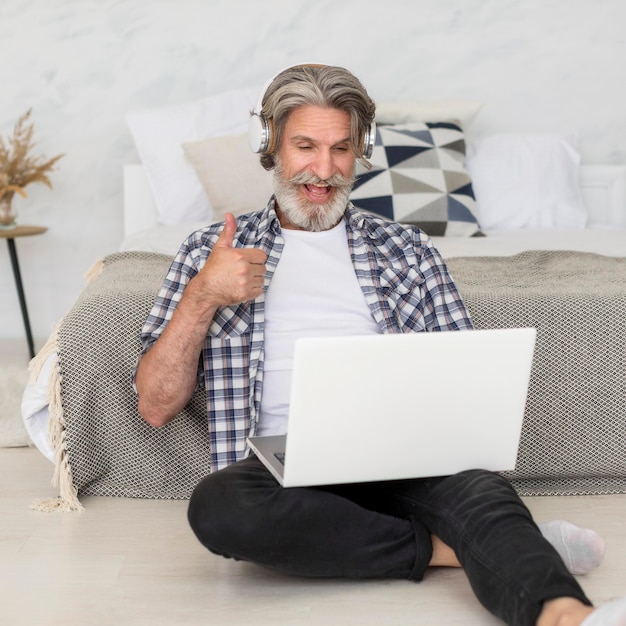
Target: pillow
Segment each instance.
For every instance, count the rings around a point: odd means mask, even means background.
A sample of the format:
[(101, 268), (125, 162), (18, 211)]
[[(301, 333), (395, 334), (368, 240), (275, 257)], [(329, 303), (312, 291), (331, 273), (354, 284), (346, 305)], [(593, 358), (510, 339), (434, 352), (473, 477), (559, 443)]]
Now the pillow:
[(213, 221), (222, 221), (225, 213), (230, 212), (236, 215), (259, 210), (265, 206), (273, 192), (273, 173), (264, 169), (260, 164), (259, 155), (252, 152), (249, 147), (247, 133), (220, 137), (207, 137), (199, 141), (184, 143), (183, 149), (209, 199), (213, 209)]
[(247, 129), (250, 111), (256, 100), (258, 89), (254, 87), (225, 92), (192, 102), (150, 110), (127, 113), (126, 118), (140, 158), (146, 172), (155, 201), (159, 222), (165, 226), (191, 221), (210, 221), (212, 216), (210, 202), (192, 167), (185, 158), (182, 146), (184, 142), (197, 140), (210, 135), (224, 135), (243, 132)]
[(483, 106), (483, 102), (477, 101), (455, 99), (450, 100), (403, 102), (385, 102), (376, 104), (376, 124), (401, 124), (417, 122), (438, 122), (442, 120), (458, 120), (463, 128), (467, 128)]
[(493, 135), (472, 143), (468, 150), (467, 167), (471, 176), (477, 200), (478, 217), (484, 230), (508, 230), (532, 228), (549, 229), (553, 228), (582, 229), (586, 226), (587, 216), (579, 184), (579, 166), (580, 158), (572, 140), (558, 134), (520, 134), (511, 133)]
[(373, 167), (368, 171), (361, 165), (357, 165), (357, 178), (351, 198), (355, 206), (395, 221), (416, 225), (432, 236), (482, 236), (482, 232), (475, 215), (476, 204), (469, 175), (464, 167), (465, 145), (463, 132), (458, 124), (451, 122), (428, 122), (399, 125), (378, 126), (375, 147), (370, 161)]

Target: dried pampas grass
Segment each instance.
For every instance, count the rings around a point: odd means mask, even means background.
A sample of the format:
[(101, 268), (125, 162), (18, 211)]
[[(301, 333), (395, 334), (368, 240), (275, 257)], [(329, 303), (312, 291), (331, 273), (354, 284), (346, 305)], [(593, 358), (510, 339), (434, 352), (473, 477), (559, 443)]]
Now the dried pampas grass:
[(32, 111), (30, 108), (26, 113), (21, 116), (16, 123), (13, 134), (7, 141), (0, 135), (0, 199), (7, 194), (11, 196), (16, 192), (25, 197), (24, 189), (27, 185), (37, 182), (42, 183), (52, 189), (52, 184), (48, 174), (65, 154), (61, 154), (49, 159), (42, 156), (32, 156), (32, 152), (35, 145), (33, 141), (34, 125), (29, 122)]

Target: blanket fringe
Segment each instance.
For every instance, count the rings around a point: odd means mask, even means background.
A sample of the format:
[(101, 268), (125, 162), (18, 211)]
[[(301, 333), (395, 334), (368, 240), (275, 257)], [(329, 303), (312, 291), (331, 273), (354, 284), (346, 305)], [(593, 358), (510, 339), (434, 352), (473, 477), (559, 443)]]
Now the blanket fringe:
[(60, 512), (75, 512), (77, 511), (82, 512), (85, 508), (79, 503), (75, 505), (60, 497), (34, 501), (30, 506), (31, 510), (45, 513)]
[[(48, 432), (51, 446), (55, 456), (55, 468), (52, 480), (52, 484), (59, 487), (59, 497), (35, 501), (31, 504), (31, 509), (43, 512), (60, 512), (81, 511), (85, 510), (78, 498), (78, 493), (73, 483), (72, 471), (67, 452), (65, 423), (64, 419), (61, 392), (62, 375), (60, 371), (57, 355), (55, 366), (52, 370), (48, 391), (49, 427)], [(57, 323), (43, 347), (29, 364), (30, 376), (31, 381), (35, 382), (48, 358), (54, 354), (58, 355), (59, 347), (59, 332), (62, 320)], [(104, 259), (98, 259), (85, 275), (86, 281), (90, 283), (101, 274), (105, 266)]]
[(90, 269), (86, 272), (85, 277), (88, 283), (90, 283), (101, 274), (104, 268), (104, 259), (100, 259), (94, 263)]
[[(49, 428), (48, 432), (51, 446), (55, 456), (55, 468), (52, 480), (52, 484), (59, 487), (59, 497), (50, 499), (36, 501), (30, 506), (34, 510), (44, 512), (61, 511), (65, 512), (74, 511), (81, 511), (85, 509), (78, 499), (78, 493), (73, 484), (72, 473), (67, 453), (65, 436), (66, 435), (61, 393), (61, 386), (62, 378), (57, 357), (55, 365), (52, 370), (48, 391)], [(42, 368), (48, 357), (58, 353), (58, 336), (60, 325), (60, 321), (53, 331), (42, 349), (29, 364), (32, 379), (36, 380)]]

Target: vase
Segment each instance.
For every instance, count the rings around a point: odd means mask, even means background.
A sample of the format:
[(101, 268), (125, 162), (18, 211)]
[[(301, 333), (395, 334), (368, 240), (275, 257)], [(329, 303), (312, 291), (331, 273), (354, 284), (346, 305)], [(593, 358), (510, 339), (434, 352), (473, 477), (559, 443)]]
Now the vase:
[(17, 224), (16, 215), (16, 211), (13, 204), (13, 191), (8, 191), (0, 199), (0, 229), (10, 229), (15, 228)]

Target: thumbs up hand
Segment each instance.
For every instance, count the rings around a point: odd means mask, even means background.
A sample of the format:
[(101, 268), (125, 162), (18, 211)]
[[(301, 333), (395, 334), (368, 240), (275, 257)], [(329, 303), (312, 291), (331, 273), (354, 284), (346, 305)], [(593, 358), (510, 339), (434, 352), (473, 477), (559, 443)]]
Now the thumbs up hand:
[(225, 221), (223, 230), (204, 266), (189, 284), (188, 288), (193, 285), (193, 292), (203, 300), (205, 304), (213, 307), (233, 305), (251, 300), (261, 295), (264, 282), (266, 255), (262, 250), (251, 248), (233, 248), (233, 241), (236, 231), (236, 221), (233, 215), (229, 213), (225, 217)]

